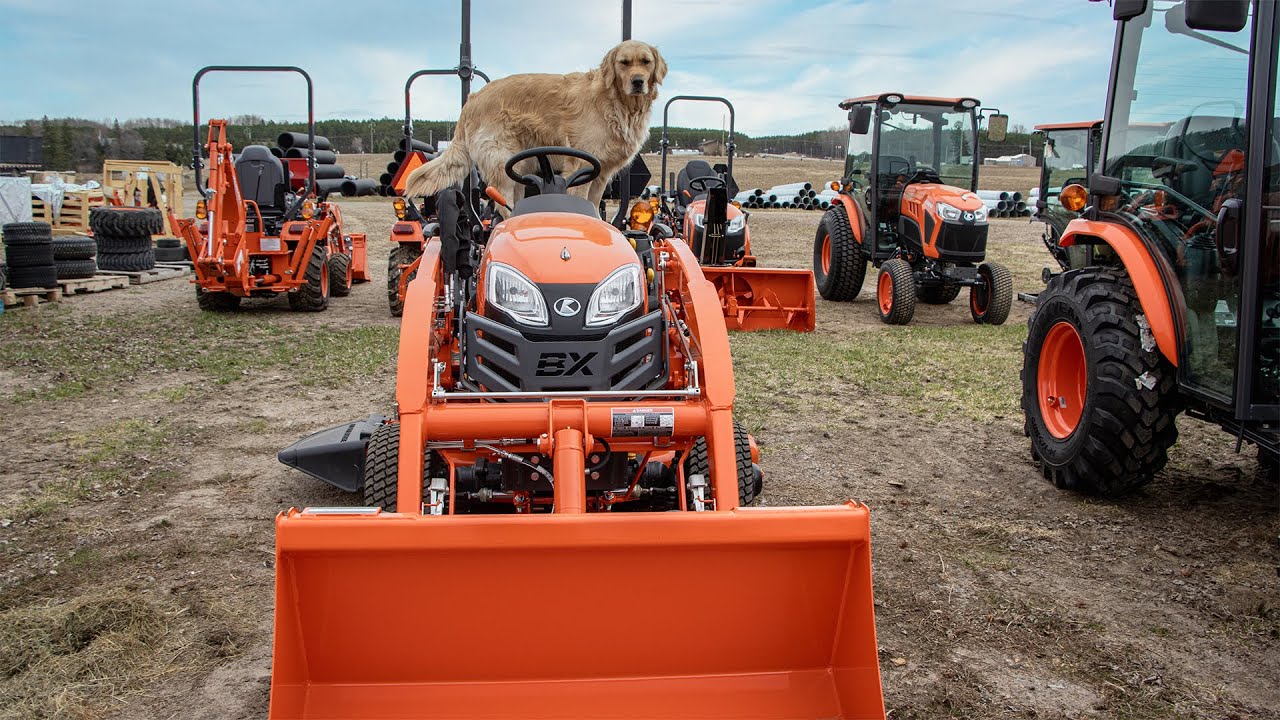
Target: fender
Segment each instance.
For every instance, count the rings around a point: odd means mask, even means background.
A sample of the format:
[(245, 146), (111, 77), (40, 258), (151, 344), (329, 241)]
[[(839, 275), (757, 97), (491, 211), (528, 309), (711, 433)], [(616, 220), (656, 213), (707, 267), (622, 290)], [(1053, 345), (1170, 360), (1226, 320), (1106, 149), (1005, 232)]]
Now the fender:
[(1179, 344), (1170, 292), (1181, 295), (1179, 288), (1167, 289), (1162, 278), (1161, 266), (1173, 276), (1166, 260), (1153, 254), (1145, 243), (1131, 229), (1117, 223), (1074, 219), (1067, 226), (1059, 242), (1062, 247), (1070, 247), (1077, 242), (1103, 242), (1115, 251), (1132, 280), (1142, 309), (1148, 321), (1160, 352), (1173, 366), (1178, 367)]
[(846, 212), (850, 219), (850, 223), (856, 240), (858, 241), (860, 245), (864, 244), (863, 239), (863, 230), (864, 220), (862, 211), (858, 204), (853, 197), (843, 192), (836, 194), (835, 200), (844, 206)]

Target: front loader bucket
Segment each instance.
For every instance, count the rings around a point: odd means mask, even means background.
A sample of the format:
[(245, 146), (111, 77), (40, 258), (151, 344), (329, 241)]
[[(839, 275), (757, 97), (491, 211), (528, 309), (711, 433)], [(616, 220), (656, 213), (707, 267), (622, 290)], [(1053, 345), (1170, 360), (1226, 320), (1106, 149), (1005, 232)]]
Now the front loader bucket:
[(883, 718), (871, 585), (868, 512), (863, 505), (834, 507), (741, 509), (722, 512), (687, 512), (425, 516), (390, 514), (342, 515), (325, 510), (290, 512), (277, 518), (276, 608), (270, 718)]
[(726, 325), (729, 329), (746, 331), (779, 329), (806, 332), (814, 330), (815, 314), (814, 281), (811, 270), (746, 267), (702, 266), (702, 274), (716, 286), (724, 312)]

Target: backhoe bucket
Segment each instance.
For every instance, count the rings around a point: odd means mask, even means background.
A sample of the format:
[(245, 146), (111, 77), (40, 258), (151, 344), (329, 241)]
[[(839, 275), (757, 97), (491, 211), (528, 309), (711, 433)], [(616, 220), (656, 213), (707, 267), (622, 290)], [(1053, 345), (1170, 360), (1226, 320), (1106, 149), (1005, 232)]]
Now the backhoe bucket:
[(377, 513), (358, 515), (327, 509), (291, 511), (277, 518), (277, 566), (271, 718), (884, 718), (871, 587), (868, 513), (864, 505), (738, 509), (734, 511), (425, 516)]
[(814, 330), (815, 314), (814, 281), (811, 270), (746, 267), (702, 266), (702, 274), (716, 286), (724, 312), (726, 325), (729, 329), (746, 331), (779, 329), (806, 332)]

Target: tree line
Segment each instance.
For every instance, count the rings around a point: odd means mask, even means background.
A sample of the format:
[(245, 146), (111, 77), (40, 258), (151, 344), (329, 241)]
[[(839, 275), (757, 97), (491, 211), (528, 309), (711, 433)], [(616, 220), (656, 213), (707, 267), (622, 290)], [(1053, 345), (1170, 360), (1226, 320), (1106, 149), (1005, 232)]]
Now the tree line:
[[(105, 122), (76, 118), (44, 118), (0, 126), (0, 135), (41, 136), (46, 169), (75, 169), (86, 173), (99, 170), (104, 159), (165, 160), (187, 167), (192, 161), (193, 132), (191, 124), (171, 119), (147, 118)], [(385, 118), (362, 120), (317, 120), (316, 133), (328, 138), (339, 153), (390, 153), (397, 149), (403, 136), (403, 118)], [(821, 158), (842, 158), (848, 137), (846, 128), (836, 127), (797, 134), (758, 136), (734, 133), (737, 154), (797, 154)], [(251, 144), (273, 145), (282, 131), (306, 129), (302, 123), (273, 121), (250, 114), (229, 118), (228, 138), (236, 148)], [(705, 141), (727, 139), (727, 133), (721, 129), (668, 127), (668, 137), (672, 148), (695, 149)], [(1028, 151), (1040, 155), (1040, 137), (1023, 133), (1011, 133), (1003, 143), (983, 143), (982, 153), (989, 157)], [(450, 139), (454, 126), (453, 121), (414, 121), (414, 138), (430, 142)], [(660, 149), (661, 127), (652, 128), (642, 152), (656, 152)], [(202, 125), (199, 141), (204, 146), (207, 130)]]

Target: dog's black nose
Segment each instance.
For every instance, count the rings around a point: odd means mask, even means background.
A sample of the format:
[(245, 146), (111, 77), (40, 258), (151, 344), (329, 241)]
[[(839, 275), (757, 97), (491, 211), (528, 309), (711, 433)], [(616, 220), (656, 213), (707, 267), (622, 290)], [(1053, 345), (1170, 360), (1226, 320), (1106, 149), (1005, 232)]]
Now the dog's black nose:
[(644, 86), (644, 81), (643, 77), (636, 77), (632, 79), (632, 87), (634, 91), (639, 91), (643, 90)]

